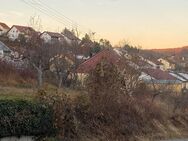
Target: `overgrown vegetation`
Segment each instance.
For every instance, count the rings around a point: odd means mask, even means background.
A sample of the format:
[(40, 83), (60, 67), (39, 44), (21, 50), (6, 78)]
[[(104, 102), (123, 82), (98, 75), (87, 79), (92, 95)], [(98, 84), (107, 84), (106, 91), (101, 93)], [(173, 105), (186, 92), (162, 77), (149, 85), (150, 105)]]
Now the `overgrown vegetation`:
[(103, 62), (104, 63), (99, 64), (95, 70), (89, 75), (87, 82), (88, 100), (87, 105), (82, 98), (77, 101), (77, 105), (76, 109), (78, 116), (82, 122), (83, 126), (83, 130), (95, 136), (104, 138), (102, 140), (118, 140), (118, 141), (131, 139), (132, 137), (148, 135), (158, 131), (157, 130), (154, 125), (154, 121), (157, 121), (164, 125), (165, 117), (159, 107), (151, 102), (149, 96), (143, 92), (142, 85), (139, 81), (136, 73), (133, 73), (133, 70), (123, 73), (117, 69), (114, 65)]
[(17, 136), (19, 136), (18, 137), (23, 135), (28, 136), (49, 136), (54, 134), (55, 133), (55, 129), (53, 126), (53, 119), (52, 115), (53, 111), (52, 110), (49, 106), (45, 106), (41, 104), (27, 101), (19, 100), (0, 100), (0, 137)]
[[(63, 93), (57, 93), (59, 92), (48, 94), (43, 90), (39, 91), (37, 95), (37, 100), (46, 105), (47, 104), (53, 107), (53, 124), (58, 130), (57, 138), (65, 140), (86, 140), (87, 136), (97, 138), (100, 140), (118, 141), (135, 139), (139, 136), (148, 136), (157, 133), (164, 135), (161, 130), (157, 125), (159, 124), (163, 126), (168, 129), (167, 121), (170, 119), (166, 113), (155, 103), (152, 103), (152, 97), (146, 93), (144, 93), (144, 89), (143, 84), (139, 81), (136, 73), (133, 73), (133, 70), (128, 71), (121, 73), (114, 65), (103, 62), (97, 66), (97, 67), (89, 76), (86, 82), (86, 88), (85, 93), (73, 98), (71, 98), (67, 95)], [(133, 81), (128, 81), (131, 79)], [(126, 82), (128, 82), (128, 86)]]
[(8, 63), (4, 61), (0, 61), (0, 85), (7, 86), (16, 86), (31, 87), (34, 82), (35, 75), (33, 71), (32, 70), (28, 68), (29, 69), (19, 69), (12, 65), (13, 64), (8, 64)]
[[(152, 91), (148, 89), (139, 79), (139, 74), (137, 71), (126, 66), (121, 68), (121, 71), (115, 66), (103, 60), (89, 75), (85, 83), (85, 88), (82, 92), (82, 94), (75, 95), (65, 92), (57, 90), (50, 91), (49, 89), (39, 90), (35, 98), (32, 98), (32, 101), (24, 101), (16, 98), (16, 100), (5, 99), (0, 101), (0, 116), (2, 117), (0, 120), (0, 136), (19, 136), (23, 135), (42, 136), (44, 137), (52, 135), (52, 133), (56, 133), (56, 139), (65, 141), (78, 140), (80, 141), (94, 138), (98, 140), (120, 141), (125, 140), (138, 140), (138, 137), (148, 137), (152, 139), (160, 137), (162, 138), (176, 136), (187, 132), (188, 118), (186, 113), (188, 108), (186, 95), (181, 96), (168, 93), (157, 96), (154, 101), (153, 99)], [(17, 75), (24, 80), (29, 80), (31, 74), (25, 74), (26, 77), (13, 67), (5, 63), (4, 69), (0, 69), (1, 73), (10, 76), (15, 70), (14, 75)]]

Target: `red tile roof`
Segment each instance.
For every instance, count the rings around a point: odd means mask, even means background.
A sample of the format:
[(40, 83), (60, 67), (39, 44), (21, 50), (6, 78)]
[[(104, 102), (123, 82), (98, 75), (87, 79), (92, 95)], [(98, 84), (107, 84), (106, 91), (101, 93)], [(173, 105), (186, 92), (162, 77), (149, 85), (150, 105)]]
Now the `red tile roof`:
[(16, 28), (21, 32), (28, 35), (35, 33), (36, 34), (37, 33), (32, 27), (24, 26), (17, 25), (13, 25), (9, 31), (14, 27)]
[(149, 69), (145, 69), (142, 71), (154, 78), (158, 80), (178, 80), (173, 76), (168, 73), (168, 72), (160, 70), (161, 69), (157, 69), (147, 68)]
[(92, 57), (86, 61), (79, 65), (78, 69), (77, 70), (78, 73), (88, 73), (94, 69), (95, 69), (96, 65), (100, 63), (103, 59), (105, 59), (110, 63), (115, 64), (113, 65), (118, 65), (118, 67), (121, 63), (120, 62), (122, 58), (122, 57), (117, 54), (116, 52), (111, 49), (106, 49), (102, 51)]
[(41, 34), (46, 33), (52, 37), (63, 38), (63, 35), (59, 33), (54, 32), (50, 32), (46, 31)]
[(0, 21), (0, 25), (4, 28), (8, 30), (9, 28), (10, 30), (9, 26), (4, 23), (1, 23)]

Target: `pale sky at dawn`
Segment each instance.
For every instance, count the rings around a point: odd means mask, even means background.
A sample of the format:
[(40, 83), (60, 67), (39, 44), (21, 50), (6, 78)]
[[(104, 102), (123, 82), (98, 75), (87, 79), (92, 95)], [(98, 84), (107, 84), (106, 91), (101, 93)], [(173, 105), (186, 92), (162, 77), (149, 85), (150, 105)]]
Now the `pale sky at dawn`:
[[(168, 48), (179, 47), (183, 46), (188, 45), (188, 0), (38, 0), (39, 2), (37, 5), (36, 0), (25, 0), (27, 2), (31, 2), (30, 6), (23, 2), (24, 0), (0, 0), (0, 22), (5, 22), (10, 26), (13, 24), (28, 25), (30, 16), (32, 16), (35, 14), (40, 16), (42, 20), (43, 30), (57, 31), (61, 31), (65, 26), (70, 27), (72, 23), (63, 16), (63, 15), (67, 17), (81, 25), (80, 31), (84, 32), (88, 29), (90, 29), (94, 32), (98, 33), (100, 37), (108, 39), (115, 45), (121, 40), (125, 40), (134, 45), (139, 45), (146, 49), (153, 48)], [(40, 3), (46, 3), (41, 8)], [(53, 8), (53, 11), (49, 10), (48, 7)], [(34, 9), (39, 6), (40, 10)]]

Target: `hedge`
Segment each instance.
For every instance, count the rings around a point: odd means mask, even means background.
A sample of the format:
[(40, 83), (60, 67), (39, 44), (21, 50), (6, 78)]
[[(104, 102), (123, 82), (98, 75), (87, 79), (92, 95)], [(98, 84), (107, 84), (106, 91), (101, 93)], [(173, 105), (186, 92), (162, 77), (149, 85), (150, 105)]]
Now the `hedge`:
[(37, 103), (29, 101), (19, 100), (0, 100), (0, 137), (19, 136), (49, 136), (55, 133), (55, 130), (53, 126), (53, 112), (50, 107)]

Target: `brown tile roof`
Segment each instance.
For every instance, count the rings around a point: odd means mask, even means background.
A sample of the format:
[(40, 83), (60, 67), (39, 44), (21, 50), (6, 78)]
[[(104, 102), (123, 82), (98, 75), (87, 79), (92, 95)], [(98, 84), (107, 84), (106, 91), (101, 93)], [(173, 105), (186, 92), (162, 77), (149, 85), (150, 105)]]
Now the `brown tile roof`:
[(46, 33), (52, 37), (63, 38), (63, 35), (59, 33), (54, 32), (50, 32), (46, 31), (41, 34)]
[(147, 69), (143, 69), (143, 73), (144, 72), (154, 78), (158, 80), (178, 80), (173, 76), (168, 73), (168, 72), (160, 70), (161, 69), (155, 69), (149, 68)]
[(8, 30), (9, 28), (10, 30), (10, 27), (4, 23), (1, 23), (0, 21), (0, 25), (4, 28)]
[(27, 35), (34, 34), (32, 33), (36, 34), (37, 33), (32, 27), (24, 26), (17, 25), (13, 25), (9, 31), (14, 27), (16, 28), (21, 32)]
[(88, 73), (94, 69), (95, 69), (95, 68), (97, 65), (98, 64), (104, 59), (106, 59), (108, 62), (113, 64), (116, 65), (120, 66), (121, 64), (122, 57), (117, 54), (116, 52), (111, 49), (106, 49), (102, 51), (92, 57), (86, 61), (79, 65), (78, 69), (77, 70), (78, 73)]

